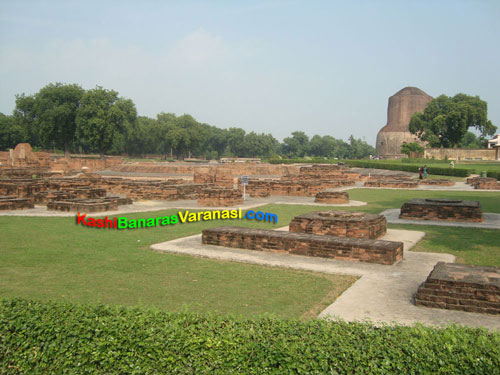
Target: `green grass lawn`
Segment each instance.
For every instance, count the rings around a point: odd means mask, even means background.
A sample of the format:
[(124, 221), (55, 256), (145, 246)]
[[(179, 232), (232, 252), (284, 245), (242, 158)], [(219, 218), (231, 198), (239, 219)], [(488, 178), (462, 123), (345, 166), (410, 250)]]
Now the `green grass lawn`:
[[(186, 308), (191, 311), (230, 313), (249, 317), (269, 313), (282, 317), (313, 317), (333, 300), (356, 279), (348, 276), (336, 276), (220, 261), (154, 252), (148, 248), (151, 244), (199, 233), (204, 228), (222, 225), (234, 225), (270, 228), (285, 226), (298, 214), (325, 208), (307, 206), (270, 204), (259, 208), (279, 215), (279, 223), (271, 224), (242, 220), (179, 224), (157, 228), (126, 230), (95, 229), (75, 225), (75, 218), (0, 217), (0, 297), (21, 297), (42, 300), (52, 299), (87, 303), (102, 302), (110, 304), (151, 306), (170, 311), (178, 311)], [(498, 248), (498, 230), (471, 229), (425, 226), (405, 226), (390, 227), (423, 230), (428, 234), (414, 250), (453, 253), (464, 263), (500, 266), (500, 252)], [(367, 206), (343, 208), (347, 210), (378, 213), (388, 208), (397, 208), (413, 197), (443, 197), (480, 200), (484, 212), (500, 212), (500, 192), (456, 192), (367, 189), (354, 189), (349, 191), (351, 199), (369, 202)], [(130, 214), (129, 218), (144, 218), (173, 214), (176, 210)]]

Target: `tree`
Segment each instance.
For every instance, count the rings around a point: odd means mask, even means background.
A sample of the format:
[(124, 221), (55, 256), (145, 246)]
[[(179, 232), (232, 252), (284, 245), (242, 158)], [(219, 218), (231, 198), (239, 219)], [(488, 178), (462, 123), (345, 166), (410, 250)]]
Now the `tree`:
[(16, 96), (16, 103), (13, 115), (15, 124), (21, 128), (24, 135), (24, 140), (28, 142), (33, 146), (41, 146), (40, 139), (40, 130), (37, 125), (37, 121), (34, 108), (35, 106), (35, 96), (25, 96), (25, 94), (21, 94)]
[(361, 159), (375, 154), (375, 149), (373, 146), (369, 145), (364, 141), (360, 139), (355, 139), (352, 134), (349, 138), (350, 150), (349, 157), (353, 159)]
[(13, 148), (24, 140), (24, 134), (23, 130), (19, 124), (16, 124), (14, 117), (5, 115), (2, 113), (0, 113), (0, 150), (6, 150), (9, 148)]
[(28, 97), (21, 95), (16, 98), (16, 106), (15, 113), (19, 122), (23, 125), (34, 142), (46, 147), (54, 146), (64, 150), (66, 155), (69, 154), (70, 146), (74, 139), (76, 125), (75, 120), (80, 101), (84, 91), (81, 87), (75, 84), (68, 85), (60, 83), (46, 85), (35, 95)]
[(116, 132), (124, 132), (125, 128), (136, 122), (137, 115), (134, 103), (129, 99), (119, 98), (116, 91), (104, 89), (98, 86), (94, 89), (86, 91), (81, 99), (81, 103), (77, 112), (76, 123), (76, 135), (83, 146), (92, 152), (99, 152), (101, 157), (111, 149)]
[(410, 132), (417, 135), (421, 140), (426, 142), (432, 147), (441, 147), (450, 148), (457, 147), (463, 139), (470, 127), (473, 127), (480, 131), (482, 136), (493, 135), (497, 128), (487, 118), (487, 103), (479, 98), (463, 94), (458, 94), (453, 97), (442, 95), (430, 101), (423, 113), (415, 113), (412, 117), (409, 126)]
[(476, 149), (485, 148), (487, 145), (487, 140), (483, 137), (478, 137), (473, 133), (469, 131), (468, 131), (460, 142), (459, 147), (463, 148), (472, 149)]
[(288, 137), (284, 139), (283, 149), (284, 153), (290, 156), (295, 157), (304, 157), (309, 151), (309, 138), (304, 132), (300, 131), (292, 132), (292, 137)]
[(410, 158), (412, 153), (418, 154), (422, 154), (424, 151), (424, 147), (422, 147), (419, 143), (415, 142), (407, 143), (405, 141), (401, 147), (401, 152), (404, 154), (408, 155)]

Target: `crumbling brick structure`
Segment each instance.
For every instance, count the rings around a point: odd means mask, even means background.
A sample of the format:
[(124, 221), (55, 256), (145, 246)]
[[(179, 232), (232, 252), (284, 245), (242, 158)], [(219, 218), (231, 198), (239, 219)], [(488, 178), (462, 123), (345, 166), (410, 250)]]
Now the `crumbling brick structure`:
[(333, 211), (316, 211), (296, 216), (289, 225), (289, 232), (304, 233), (308, 233), (333, 236), (375, 239), (383, 236), (386, 232), (386, 218), (382, 215), (359, 212)]
[(498, 181), (494, 178), (486, 177), (487, 178), (479, 177), (475, 177), (471, 178), (467, 178), (466, 183), (472, 185), (475, 189), (490, 190), (500, 190), (500, 181)]
[(422, 306), (479, 313), (500, 314), (500, 268), (479, 266), (451, 263), (438, 262), (425, 281), (419, 288), (415, 296), (415, 305)]
[(76, 199), (62, 200), (60, 201), (54, 200), (47, 203), (47, 210), (53, 210), (70, 212), (79, 212), (90, 213), (117, 210), (119, 205), (124, 204), (131, 204), (130, 200), (126, 198), (114, 197), (105, 197), (107, 198), (89, 199)]
[(19, 198), (16, 196), (0, 196), (0, 210), (12, 210), (25, 209), (34, 208), (34, 204), (32, 200), (27, 198)]
[(364, 184), (365, 187), (374, 187), (389, 188), (412, 189), (418, 188), (418, 180), (409, 181), (411, 180), (384, 179), (386, 180), (378, 179), (368, 179)]
[(423, 185), (440, 186), (451, 186), (455, 185), (455, 182), (447, 179), (422, 179), (424, 180), (419, 180), (419, 184)]
[(202, 239), (203, 244), (285, 253), (299, 255), (333, 258), (341, 260), (360, 261), (390, 265), (401, 260), (403, 256), (403, 243), (399, 242), (340, 237), (278, 231), (225, 226), (203, 230)]
[(399, 218), (401, 219), (416, 220), (460, 221), (469, 222), (482, 222), (482, 212), (480, 203), (477, 201), (468, 201), (444, 199), (422, 199), (416, 198), (403, 204)]
[(241, 205), (243, 201), (242, 195), (240, 191), (235, 189), (213, 188), (206, 188), (201, 190), (198, 200), (198, 206), (206, 206), (217, 207), (224, 206), (224, 207)]
[(338, 192), (328, 191), (324, 191), (326, 192), (321, 192), (317, 193), (315, 198), (315, 202), (319, 203), (342, 204), (348, 204), (349, 202), (349, 197), (348, 193), (343, 191)]

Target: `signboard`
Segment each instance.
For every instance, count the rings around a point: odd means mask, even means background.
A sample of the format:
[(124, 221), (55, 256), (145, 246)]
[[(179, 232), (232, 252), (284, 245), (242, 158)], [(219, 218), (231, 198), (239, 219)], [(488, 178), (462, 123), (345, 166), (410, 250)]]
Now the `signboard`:
[(248, 176), (243, 176), (241, 177), (242, 181), (243, 186), (244, 185), (248, 185)]

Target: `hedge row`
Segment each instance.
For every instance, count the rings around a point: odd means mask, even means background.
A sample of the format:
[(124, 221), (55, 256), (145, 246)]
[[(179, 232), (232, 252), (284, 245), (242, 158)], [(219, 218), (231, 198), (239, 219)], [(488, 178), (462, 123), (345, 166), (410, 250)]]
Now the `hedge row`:
[[(345, 163), (351, 167), (352, 167), (396, 170), (418, 173), (420, 165), (411, 165), (392, 163), (377, 162), (364, 160), (350, 160)], [(428, 172), (429, 174), (450, 176), (467, 177), (472, 173), (469, 169), (461, 168), (451, 168), (428, 166)]]
[(265, 318), (254, 320), (186, 313), (170, 313), (135, 308), (77, 305), (60, 302), (36, 302), (17, 299), (0, 301), (0, 372), (4, 374), (168, 374), (266, 374), (270, 373), (321, 374), (497, 374), (500, 367), (500, 334), (477, 329), (450, 326), (446, 328), (373, 326), (367, 323), (328, 322), (323, 320), (302, 321)]
[(488, 177), (495, 178), (500, 181), (500, 172), (492, 171), (488, 171), (487, 174)]

